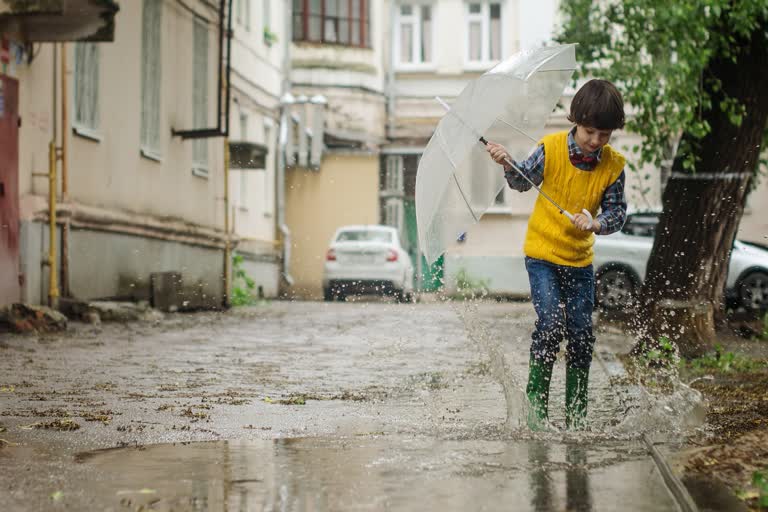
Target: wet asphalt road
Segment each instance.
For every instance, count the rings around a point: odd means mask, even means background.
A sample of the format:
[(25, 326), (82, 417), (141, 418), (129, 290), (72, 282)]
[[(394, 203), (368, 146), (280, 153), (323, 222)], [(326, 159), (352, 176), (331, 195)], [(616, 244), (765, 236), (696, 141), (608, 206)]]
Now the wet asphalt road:
[[(528, 343), (534, 311), (527, 303), (433, 304), (277, 302), (228, 312), (169, 315), (159, 323), (76, 325), (63, 335), (3, 336), (0, 343), (0, 498), (3, 510), (612, 510), (678, 510), (640, 439), (616, 427), (625, 411), (617, 385), (611, 385), (603, 367), (593, 365), (590, 406), (593, 432), (578, 435), (556, 432), (537, 436), (514, 428), (521, 413), (517, 406), (526, 373)], [(564, 366), (560, 360), (553, 382), (551, 417), (556, 427), (562, 427)], [(600, 351), (623, 350), (621, 337), (598, 335)]]

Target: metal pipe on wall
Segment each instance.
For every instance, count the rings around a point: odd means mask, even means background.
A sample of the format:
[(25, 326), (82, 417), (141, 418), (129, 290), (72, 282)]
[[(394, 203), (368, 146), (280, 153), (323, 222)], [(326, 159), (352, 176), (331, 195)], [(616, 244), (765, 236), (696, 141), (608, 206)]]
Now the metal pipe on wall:
[[(224, 139), (224, 160), (223, 164), (224, 190), (224, 270), (222, 306), (226, 308), (231, 306), (230, 290), (232, 285), (231, 266), (232, 252), (229, 213), (230, 198), (229, 192), (230, 153), (229, 148), (229, 125), (231, 73), (232, 5), (232, 0), (228, 0), (228, 16), (226, 40), (227, 65), (226, 74), (222, 77), (221, 67), (223, 63), (223, 51), (224, 39), (220, 38), (219, 85), (224, 88), (225, 100)], [(223, 29), (224, 17), (224, 0), (222, 0), (222, 5), (220, 25)]]
[[(61, 141), (59, 157), (61, 161), (61, 199), (62, 203), (68, 203), (68, 102), (69, 98), (67, 84), (67, 47), (66, 43), (61, 43)], [(61, 292), (63, 296), (70, 297), (69, 274), (69, 237), (71, 224), (69, 214), (65, 219), (62, 227), (61, 244)]]
[(292, 20), (292, 5), (291, 1), (286, 1), (283, 22), (286, 38), (284, 49), (282, 68), (283, 74), (281, 97), (281, 111), (278, 141), (278, 147), (276, 181), (277, 210), (276, 221), (277, 234), (282, 243), (282, 276), (287, 286), (291, 286), (294, 281), (290, 273), (291, 232), (286, 222), (285, 201), (285, 193), (286, 171), (288, 155), (286, 155), (286, 144), (289, 135), (288, 131), (292, 121), (288, 112), (293, 102), (293, 98), (290, 93), (291, 85), (290, 73), (291, 69), (290, 51), (292, 42), (287, 35), (291, 34)]
[(224, 239), (225, 243), (224, 252), (224, 280), (223, 307), (228, 308), (231, 304), (230, 296), (231, 282), (231, 250), (230, 233), (229, 210), (229, 172), (230, 162), (229, 141), (229, 137), (224, 137), (224, 167), (223, 171), (224, 177)]
[(53, 82), (52, 86), (53, 104), (53, 135), (49, 145), (49, 170), (48, 174), (49, 186), (49, 202), (48, 206), (49, 228), (49, 245), (48, 258), (47, 262), (49, 269), (48, 303), (51, 308), (58, 308), (59, 296), (57, 265), (56, 217), (57, 181), (57, 150), (56, 146), (57, 132), (57, 124), (55, 120), (57, 110), (57, 68), (58, 62), (57, 51), (57, 47), (54, 43), (53, 52)]

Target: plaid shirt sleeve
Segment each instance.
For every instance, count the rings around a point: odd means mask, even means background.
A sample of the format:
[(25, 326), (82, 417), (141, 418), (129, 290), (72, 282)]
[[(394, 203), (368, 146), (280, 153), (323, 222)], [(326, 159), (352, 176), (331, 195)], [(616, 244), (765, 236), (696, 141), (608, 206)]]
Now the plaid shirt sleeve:
[(601, 227), (599, 235), (607, 235), (613, 233), (621, 229), (625, 223), (627, 206), (624, 192), (625, 182), (625, 174), (623, 170), (616, 181), (605, 190), (601, 202), (601, 212), (596, 218), (600, 223)]
[[(544, 145), (539, 145), (527, 159), (521, 162), (515, 162), (518, 168), (534, 183), (538, 186), (543, 182), (544, 164), (545, 160), (544, 149)], [(510, 188), (523, 192), (532, 189), (531, 184), (527, 181), (515, 170), (505, 164), (505, 177)]]

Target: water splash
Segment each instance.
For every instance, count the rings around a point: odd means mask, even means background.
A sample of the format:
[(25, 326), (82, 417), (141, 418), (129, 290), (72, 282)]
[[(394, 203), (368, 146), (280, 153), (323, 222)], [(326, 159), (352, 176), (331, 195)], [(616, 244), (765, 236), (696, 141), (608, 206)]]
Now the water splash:
[(492, 378), (501, 385), (506, 403), (506, 427), (508, 431), (517, 430), (526, 426), (526, 419), (528, 412), (528, 403), (523, 386), (510, 365), (502, 347), (501, 340), (491, 335), (488, 329), (479, 318), (477, 303), (472, 301), (456, 303), (454, 308), (464, 324), (470, 340), (481, 350), (488, 360)]

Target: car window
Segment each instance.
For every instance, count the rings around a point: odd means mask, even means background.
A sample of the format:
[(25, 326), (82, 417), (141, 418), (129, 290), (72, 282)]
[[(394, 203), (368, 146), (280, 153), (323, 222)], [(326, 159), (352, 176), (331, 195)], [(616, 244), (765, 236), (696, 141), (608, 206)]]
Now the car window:
[(648, 237), (654, 237), (659, 218), (657, 214), (632, 214), (634, 215), (629, 215), (625, 224), (622, 229), (622, 232), (628, 235)]
[(342, 242), (371, 242), (392, 243), (392, 234), (390, 231), (376, 230), (346, 230), (340, 232), (335, 241)]

